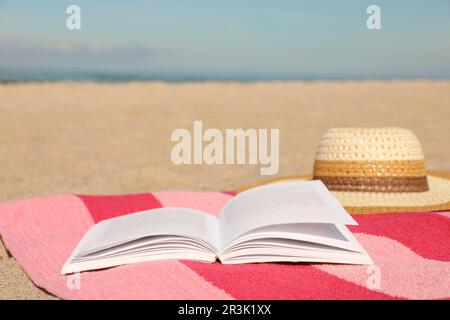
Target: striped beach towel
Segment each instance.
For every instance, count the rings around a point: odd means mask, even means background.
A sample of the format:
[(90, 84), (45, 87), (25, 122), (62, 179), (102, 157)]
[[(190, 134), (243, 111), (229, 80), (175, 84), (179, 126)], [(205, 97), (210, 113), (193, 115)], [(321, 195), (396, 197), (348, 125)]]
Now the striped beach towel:
[(36, 285), (61, 298), (70, 299), (329, 299), (450, 299), (450, 212), (407, 213), (354, 215), (360, 226), (349, 227), (374, 260), (373, 266), (317, 264), (268, 263), (260, 264), (223, 265), (219, 263), (208, 264), (189, 261), (154, 261), (65, 276), (59, 275), (62, 265), (87, 230), (94, 224), (105, 219), (151, 208), (179, 206), (202, 210), (217, 215), (224, 204), (233, 196), (233, 192), (200, 192), (170, 191), (143, 194), (112, 196), (85, 196), (61, 195), (21, 200), (0, 205), (0, 234), (7, 248)]

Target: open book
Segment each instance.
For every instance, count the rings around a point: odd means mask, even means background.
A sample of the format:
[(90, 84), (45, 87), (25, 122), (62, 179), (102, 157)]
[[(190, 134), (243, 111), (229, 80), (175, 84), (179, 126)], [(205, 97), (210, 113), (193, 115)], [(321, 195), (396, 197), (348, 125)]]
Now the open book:
[(225, 264), (272, 262), (315, 262), (361, 264), (371, 264), (372, 260), (345, 225), (357, 225), (356, 221), (351, 217), (320, 181), (303, 181), (299, 182), (281, 182), (254, 188), (239, 194), (228, 201), (218, 217), (205, 212), (184, 208), (163, 208), (144, 211), (102, 221), (94, 226), (87, 232), (62, 268), (61, 274), (78, 272), (152, 260), (173, 259), (193, 260), (212, 263), (218, 259)]

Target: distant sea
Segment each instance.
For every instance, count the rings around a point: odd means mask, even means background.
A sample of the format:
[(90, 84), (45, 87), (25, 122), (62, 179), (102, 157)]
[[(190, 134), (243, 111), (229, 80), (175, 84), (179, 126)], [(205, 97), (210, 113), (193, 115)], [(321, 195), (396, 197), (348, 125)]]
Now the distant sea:
[[(357, 75), (305, 75), (301, 76), (281, 74), (222, 74), (218, 75), (208, 74), (190, 74), (186, 73), (182, 74), (167, 73), (159, 74), (132, 72), (78, 71), (48, 71), (6, 70), (0, 69), (0, 83), (31, 82), (52, 82), (63, 81), (86, 82), (134, 82), (153, 81), (176, 82), (230, 81), (243, 82), (268, 81), (312, 81), (329, 80), (333, 81), (358, 80), (388, 80), (425, 78), (430, 79), (430, 77), (410, 76)], [(450, 77), (442, 78), (437, 78), (431, 77), (431, 79), (450, 79)]]

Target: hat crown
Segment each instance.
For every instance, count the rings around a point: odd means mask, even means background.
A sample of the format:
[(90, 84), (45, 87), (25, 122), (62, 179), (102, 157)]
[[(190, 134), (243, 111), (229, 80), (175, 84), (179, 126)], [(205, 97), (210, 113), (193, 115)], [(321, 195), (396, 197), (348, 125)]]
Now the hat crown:
[(393, 127), (377, 128), (357, 128), (352, 127), (348, 128), (333, 128), (328, 130), (321, 139), (316, 156), (316, 160), (413, 160), (425, 160), (420, 143), (415, 134), (411, 131), (407, 129)]
[(331, 128), (322, 137), (317, 151), (314, 169), (314, 177), (323, 181), (330, 190), (341, 191), (386, 192), (418, 192), (428, 190), (424, 158), (420, 143), (414, 133), (407, 129), (393, 127), (377, 128), (359, 128), (350, 127), (346, 128)]

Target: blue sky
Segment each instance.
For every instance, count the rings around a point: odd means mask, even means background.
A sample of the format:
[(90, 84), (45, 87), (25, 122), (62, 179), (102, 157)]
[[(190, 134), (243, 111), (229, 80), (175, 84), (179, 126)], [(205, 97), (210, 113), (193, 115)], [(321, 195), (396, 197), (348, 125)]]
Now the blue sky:
[[(259, 1), (201, 1), (197, 0), (183, 1), (113, 1), (99, 0), (47, 1), (0, 0), (0, 69), (35, 70), (134, 72), (161, 74), (191, 74), (245, 76), (245, 75), (306, 78), (311, 77), (369, 77), (450, 77), (450, 0), (434, 0), (430, 1), (410, 0), (383, 1), (345, 0), (301, 1), (297, 0)], [(75, 3), (81, 7), (82, 30), (77, 31), (66, 30), (66, 7)], [(381, 7), (382, 30), (370, 31), (366, 28), (366, 9), (371, 3)]]

